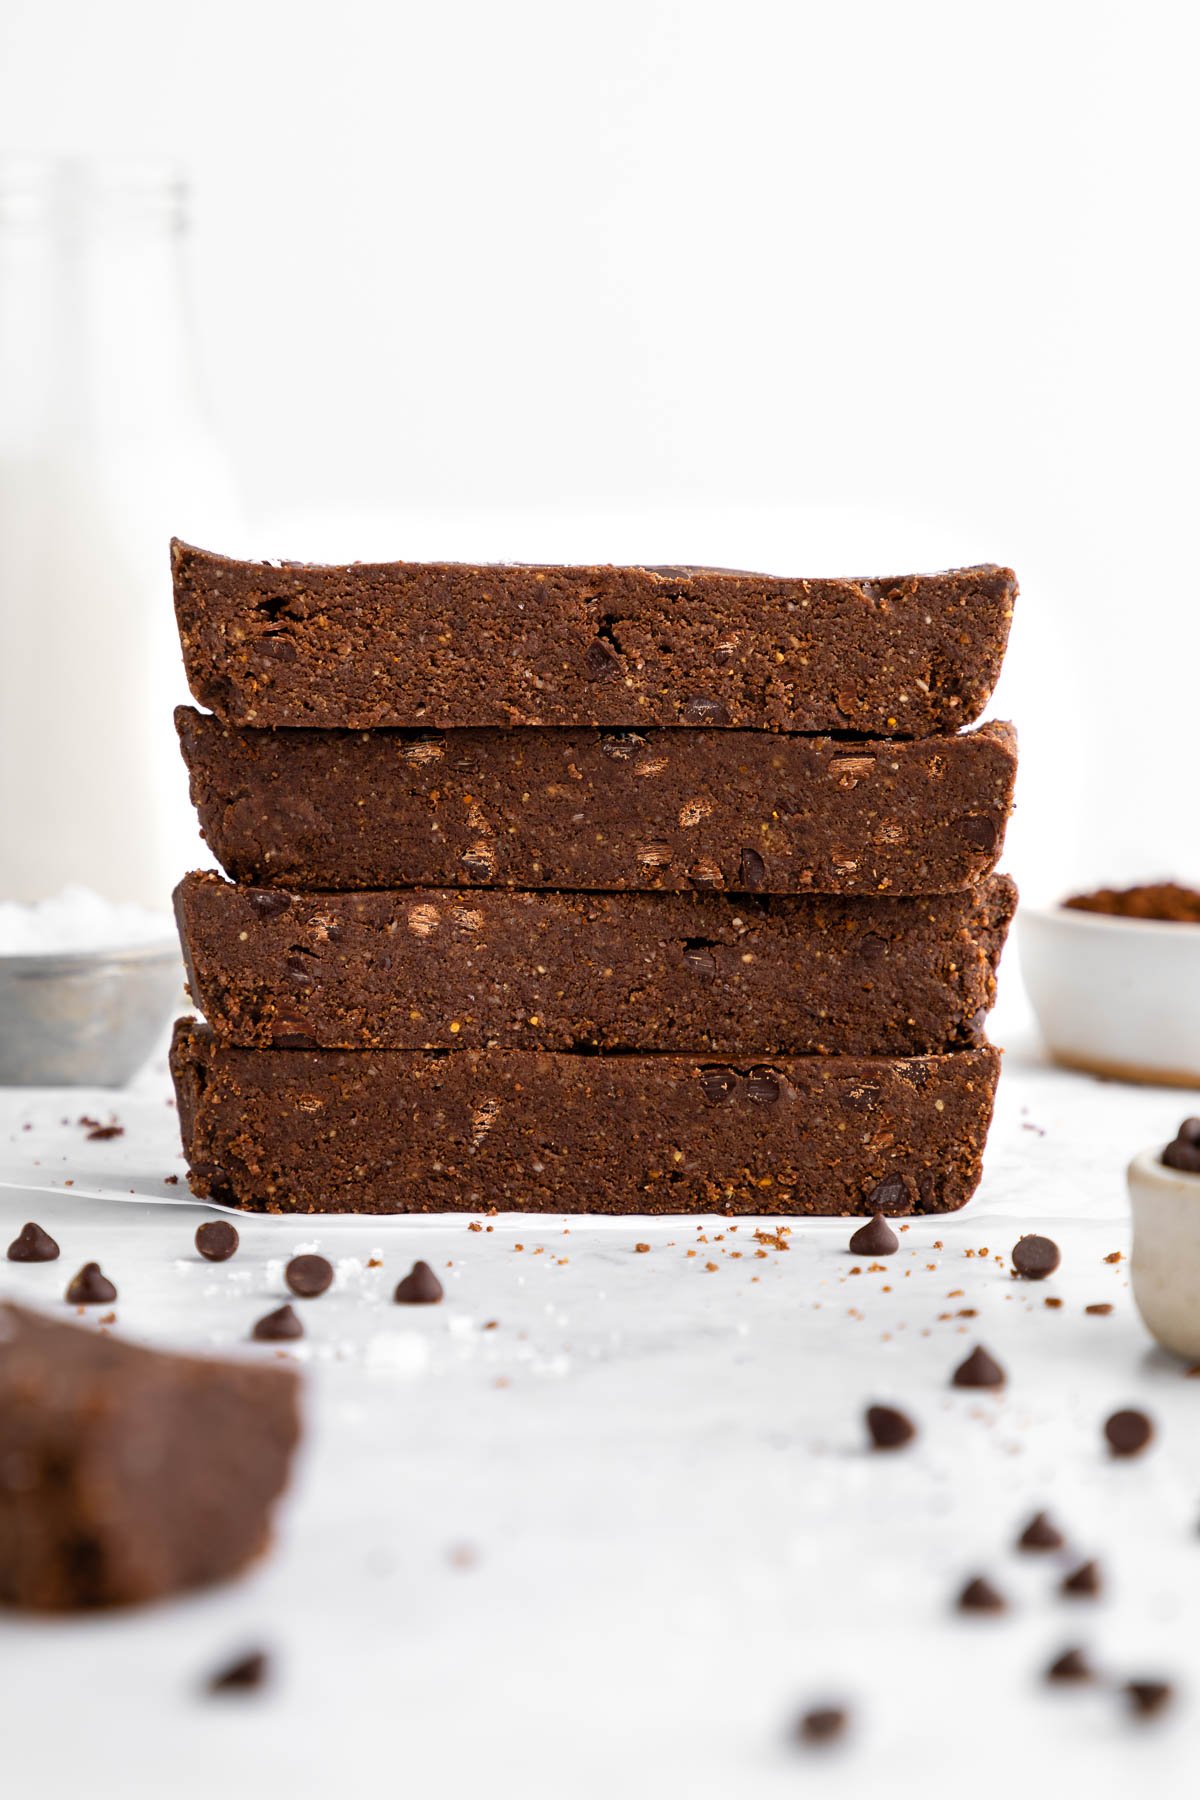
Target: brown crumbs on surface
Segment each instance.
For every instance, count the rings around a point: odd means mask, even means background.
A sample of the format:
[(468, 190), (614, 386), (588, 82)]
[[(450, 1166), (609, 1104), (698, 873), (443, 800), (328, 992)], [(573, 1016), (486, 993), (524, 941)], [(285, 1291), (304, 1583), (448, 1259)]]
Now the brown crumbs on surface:
[(368, 1259), (366, 1267), (371, 1268), (383, 1267), (382, 1259), (373, 1256)]
[(482, 1231), (483, 1227), (481, 1222), (476, 1219), (468, 1223), (468, 1230), (477, 1233)]
[(1108, 1264), (1115, 1264), (1124, 1260), (1124, 1253), (1119, 1250), (1105, 1255), (1104, 1261)]
[(1085, 1306), (1084, 1310), (1086, 1314), (1096, 1316), (1103, 1316), (1111, 1314), (1114, 1309), (1112, 1303), (1093, 1303)]
[(169, 1174), (163, 1178), (165, 1185), (177, 1185), (180, 1177), (176, 1174)]
[(1062, 1298), (1055, 1296), (1046, 1296), (1043, 1303), (1046, 1308), (1053, 1309), (1058, 1309), (1062, 1307), (1063, 1303)]
[(92, 1141), (107, 1141), (124, 1135), (125, 1128), (118, 1124), (112, 1123), (107, 1125), (93, 1125), (87, 1132), (87, 1138)]
[(643, 1242), (639, 1242), (634, 1245), (635, 1252), (641, 1254), (650, 1252), (651, 1246), (647, 1243)]

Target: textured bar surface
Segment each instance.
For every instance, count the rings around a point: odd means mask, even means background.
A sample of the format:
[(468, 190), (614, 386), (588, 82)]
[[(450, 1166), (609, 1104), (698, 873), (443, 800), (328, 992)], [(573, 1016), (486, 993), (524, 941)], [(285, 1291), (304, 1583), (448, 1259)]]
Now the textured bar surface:
[(428, 890), (309, 894), (231, 886), (215, 874), (192, 874), (178, 886), (175, 901), (192, 997), (220, 1038), (251, 1047), (397, 1049), (502, 1047), (527, 1050), (593, 1048), (762, 1055), (823, 1053), (909, 1055), (979, 1044), (994, 995), (994, 972), (1017, 898), (1012, 882), (1000, 876), (957, 896), (889, 900), (810, 897)]
[(283, 1488), (299, 1433), (296, 1375), (285, 1368), (168, 1355), (10, 1305), (0, 1306), (0, 1602), (51, 1612), (139, 1603), (227, 1578), (258, 1554), (268, 1541), (271, 1508)]
[(590, 728), (436, 733), (239, 730), (187, 707), (175, 715), (204, 836), (227, 873), (240, 881), (301, 889), (358, 889), (421, 886), (503, 886), (584, 890), (705, 890), (929, 895), (965, 889), (991, 873), (1001, 852), (1016, 770), (1016, 739), (1011, 725), (992, 723), (958, 736), (894, 742), (707, 730), (607, 733)]
[(792, 579), (716, 569), (392, 563), (325, 566), (239, 562), (176, 542), (172, 548), (176, 612), (189, 683), (195, 698), (228, 722), (263, 727), (497, 726), (589, 724), (633, 728), (669, 724), (926, 736), (968, 724), (983, 711), (999, 674), (1017, 589), (1012, 571), (989, 565), (929, 575), (868, 580)]
[(681, 1056), (552, 1054), (515, 1051), (261, 1051), (220, 1045), (202, 1025), (178, 1022), (171, 1057), (192, 1192), (249, 1210), (306, 1213), (512, 1210), (536, 1212), (822, 1214), (944, 1212), (963, 1206), (978, 1182), (999, 1067), (999, 1053), (989, 1047), (913, 1059), (811, 1057), (714, 1063)]

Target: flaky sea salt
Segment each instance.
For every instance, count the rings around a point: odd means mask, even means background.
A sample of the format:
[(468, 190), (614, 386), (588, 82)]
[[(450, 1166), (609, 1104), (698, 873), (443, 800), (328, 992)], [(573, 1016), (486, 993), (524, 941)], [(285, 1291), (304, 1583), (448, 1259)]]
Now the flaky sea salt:
[(115, 950), (169, 942), (175, 934), (171, 917), (132, 903), (114, 903), (82, 885), (70, 885), (48, 899), (28, 904), (0, 900), (0, 955), (30, 955)]

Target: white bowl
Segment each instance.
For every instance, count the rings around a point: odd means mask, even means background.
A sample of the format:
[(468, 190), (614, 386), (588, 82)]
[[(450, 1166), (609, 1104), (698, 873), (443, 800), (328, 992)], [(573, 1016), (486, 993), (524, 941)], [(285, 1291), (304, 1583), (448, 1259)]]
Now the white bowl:
[(1121, 918), (1062, 907), (1018, 910), (1017, 937), (1023, 978), (1047, 1045), (1055, 1060), (1074, 1068), (1129, 1081), (1200, 1088), (1200, 925)]
[(1133, 1217), (1131, 1280), (1135, 1302), (1147, 1328), (1163, 1348), (1190, 1361), (1200, 1361), (1200, 1175), (1171, 1169), (1162, 1163), (1159, 1146), (1140, 1152), (1129, 1165), (1127, 1176)]

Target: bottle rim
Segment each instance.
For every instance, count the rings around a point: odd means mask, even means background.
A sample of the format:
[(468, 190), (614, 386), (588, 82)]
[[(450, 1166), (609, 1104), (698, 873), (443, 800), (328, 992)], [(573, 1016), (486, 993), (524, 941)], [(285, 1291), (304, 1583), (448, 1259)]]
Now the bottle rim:
[(188, 177), (179, 160), (167, 154), (140, 153), (103, 155), (28, 151), (0, 151), (0, 227), (10, 231), (82, 233), (95, 224), (134, 223), (181, 230), (187, 223)]

